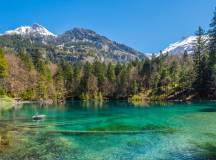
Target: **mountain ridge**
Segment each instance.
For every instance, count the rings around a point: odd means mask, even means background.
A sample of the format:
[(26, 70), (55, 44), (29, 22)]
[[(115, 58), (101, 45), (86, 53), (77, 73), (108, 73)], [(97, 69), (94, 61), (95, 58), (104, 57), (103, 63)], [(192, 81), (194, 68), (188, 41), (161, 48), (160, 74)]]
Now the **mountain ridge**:
[[(168, 53), (172, 55), (175, 55), (184, 54), (185, 50), (188, 54), (193, 54), (194, 52), (194, 45), (196, 42), (196, 40), (197, 36), (193, 35), (194, 36), (189, 36), (183, 39), (176, 42), (172, 43), (166, 48), (161, 52), (164, 53)], [(208, 35), (205, 35), (204, 38), (204, 39), (207, 44), (208, 40)]]
[(115, 61), (126, 61), (133, 60), (146, 57), (143, 53), (125, 45), (111, 40), (108, 38), (99, 34), (92, 30), (88, 29), (80, 28), (76, 27), (61, 34), (57, 35), (54, 34), (41, 25), (37, 24), (33, 24), (32, 26), (22, 26), (17, 28), (13, 30), (7, 31), (2, 35), (0, 35), (1, 38), (4, 37), (10, 40), (15, 41), (16, 37), (29, 41), (32, 44), (36, 44), (39, 46), (46, 45), (53, 46), (56, 50), (56, 52), (66, 52), (73, 57), (77, 57), (77, 60), (84, 59), (98, 59), (103, 61), (107, 60), (110, 61), (114, 60)]
[[(87, 29), (80, 27), (76, 27), (66, 31), (63, 33), (58, 35), (51, 32), (40, 24), (35, 23), (31, 26), (25, 26), (17, 27), (16, 29), (7, 31), (3, 34), (0, 34), (0, 38), (5, 36), (12, 39), (16, 36), (23, 38), (31, 43), (35, 43), (41, 45), (49, 45), (53, 46), (58, 49), (58, 52), (71, 52), (72, 57), (78, 60), (82, 59), (86, 59), (90, 58), (91, 60), (98, 59), (103, 61), (107, 59), (111, 60), (120, 61), (125, 61), (138, 59), (147, 57), (151, 57), (152, 53), (147, 53), (149, 52), (144, 53), (130, 47), (124, 44), (113, 41), (106, 37), (97, 33), (91, 29)], [(162, 49), (162, 53), (168, 53), (171, 55), (178, 55), (183, 54), (186, 50), (189, 54), (193, 54), (194, 45), (196, 38), (195, 34), (194, 36), (189, 36), (181, 40), (168, 44), (170, 45), (163, 50)], [(204, 40), (208, 41), (208, 36), (206, 35)], [(77, 58), (77, 54), (79, 55)]]

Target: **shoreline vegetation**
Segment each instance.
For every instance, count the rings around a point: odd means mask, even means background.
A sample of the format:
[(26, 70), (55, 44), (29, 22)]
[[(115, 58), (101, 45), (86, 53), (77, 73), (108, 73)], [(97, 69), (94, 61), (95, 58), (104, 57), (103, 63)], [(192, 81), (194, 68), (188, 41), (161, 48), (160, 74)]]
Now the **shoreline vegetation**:
[(8, 110), (9, 109), (16, 104), (16, 101), (12, 98), (5, 96), (0, 96), (0, 111), (4, 110)]
[[(199, 27), (195, 34), (197, 38), (194, 44), (193, 53), (188, 53), (172, 55), (169, 53), (161, 53), (158, 55), (153, 54), (150, 58), (146, 57), (143, 59), (136, 59), (132, 61), (110, 62), (101, 60), (96, 58), (95, 60), (90, 62), (86, 61), (70, 61), (66, 59), (55, 59), (55, 56), (51, 54), (52, 46), (48, 46), (38, 47), (42, 45), (35, 42), (30, 45), (25, 41), (21, 41), (17, 36), (10, 40), (6, 39), (3, 44), (0, 40), (0, 96), (6, 97), (1, 99), (2, 103), (14, 103), (12, 99), (17, 99), (18, 103), (35, 101), (39, 101), (43, 104), (62, 103), (66, 100), (71, 99), (77, 99), (85, 101), (102, 101), (107, 99), (114, 100), (126, 100), (137, 103), (149, 101), (180, 101), (209, 100), (216, 99), (216, 17), (216, 9), (208, 33)], [(207, 34), (209, 38), (208, 43), (205, 38)]]

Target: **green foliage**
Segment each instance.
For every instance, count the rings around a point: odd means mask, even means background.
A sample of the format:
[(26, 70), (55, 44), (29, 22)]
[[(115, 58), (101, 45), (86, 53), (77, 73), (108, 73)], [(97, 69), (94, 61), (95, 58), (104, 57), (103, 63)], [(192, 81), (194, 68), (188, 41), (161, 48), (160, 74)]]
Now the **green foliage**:
[(24, 100), (34, 100), (36, 95), (35, 90), (33, 89), (29, 89), (25, 90), (25, 91), (21, 93), (20, 97)]
[(59, 101), (63, 99), (64, 99), (65, 94), (64, 81), (64, 73), (62, 67), (59, 65), (57, 69), (57, 72), (55, 76), (54, 77), (55, 86), (56, 96), (57, 101)]
[(0, 79), (7, 77), (8, 73), (7, 74), (8, 63), (5, 57), (2, 49), (0, 47)]
[(62, 66), (62, 70), (65, 72), (62, 72), (65, 80), (71, 80), (73, 75), (73, 66), (69, 63), (64, 61), (61, 65)]
[(93, 71), (95, 76), (97, 77), (98, 82), (98, 86), (100, 90), (102, 90), (102, 86), (106, 78), (105, 76), (106, 74), (106, 65), (103, 63), (96, 61), (93, 65), (94, 71)]
[(199, 27), (196, 33), (197, 38), (196, 41), (195, 45), (194, 62), (195, 78), (193, 84), (195, 90), (201, 94), (204, 92), (206, 92), (207, 88), (206, 84), (208, 83), (207, 79), (209, 78), (207, 77), (206, 76), (206, 72), (208, 72), (208, 68), (206, 67), (208, 64), (206, 60), (206, 49), (207, 51), (205, 44), (205, 38), (204, 40), (205, 31), (200, 27)]
[(25, 66), (29, 71), (33, 69), (33, 65), (32, 58), (29, 54), (28, 55), (24, 49), (20, 49), (18, 52), (18, 55), (24, 64)]
[(47, 80), (47, 81), (51, 80), (52, 76), (51, 78), (51, 72), (49, 68), (48, 67), (48, 63), (49, 63), (47, 59), (45, 58), (44, 57), (42, 53), (43, 52), (38, 49), (34, 49), (32, 55), (33, 62), (36, 69), (39, 73), (41, 78), (41, 80)]
[(80, 98), (82, 100), (86, 101), (90, 100), (90, 96), (89, 93), (81, 93)]
[(138, 92), (138, 90), (139, 88), (136, 80), (135, 79), (132, 83), (131, 90), (132, 90), (132, 94), (137, 94)]
[(111, 63), (109, 63), (107, 71), (107, 76), (108, 80), (112, 82), (113, 83), (116, 81), (115, 68), (113, 64)]
[(215, 67), (214, 67), (216, 63), (216, 7), (214, 13), (210, 26), (209, 35), (209, 47), (208, 45), (209, 51), (209, 61), (208, 66), (209, 76), (208, 80), (209, 80), (208, 82), (209, 86), (207, 87), (212, 88), (215, 90), (216, 90), (216, 85), (215, 80), (216, 82), (216, 76)]

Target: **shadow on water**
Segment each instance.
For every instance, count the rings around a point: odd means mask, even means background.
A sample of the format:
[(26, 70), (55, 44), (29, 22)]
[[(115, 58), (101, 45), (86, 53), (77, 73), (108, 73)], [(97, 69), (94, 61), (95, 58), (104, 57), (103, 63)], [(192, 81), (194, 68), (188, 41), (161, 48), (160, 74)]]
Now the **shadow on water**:
[(205, 109), (200, 109), (199, 112), (216, 112), (216, 108), (203, 108)]
[(199, 151), (196, 155), (197, 160), (215, 160), (216, 158), (216, 144), (215, 144), (208, 142), (207, 143), (197, 144), (196, 143), (196, 147), (200, 150)]

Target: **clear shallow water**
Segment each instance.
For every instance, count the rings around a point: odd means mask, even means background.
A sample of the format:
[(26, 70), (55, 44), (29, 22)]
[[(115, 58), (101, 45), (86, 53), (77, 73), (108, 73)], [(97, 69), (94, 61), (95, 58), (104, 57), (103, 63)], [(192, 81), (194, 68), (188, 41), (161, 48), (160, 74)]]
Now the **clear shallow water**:
[[(61, 106), (57, 106), (41, 107), (35, 104), (26, 104), (19, 108), (4, 112), (0, 114), (0, 124), (5, 130), (16, 134), (16, 139), (11, 146), (4, 152), (0, 152), (0, 159), (42, 159), (59, 160), (72, 159), (83, 160), (87, 159), (92, 160), (132, 160), (159, 160), (177, 160), (188, 159), (195, 160), (216, 159), (216, 102), (182, 103), (169, 103), (145, 105), (133, 105), (123, 101), (116, 101), (106, 102), (102, 104), (73, 101)], [(37, 113), (47, 115), (44, 121), (33, 121), (32, 116)]]

